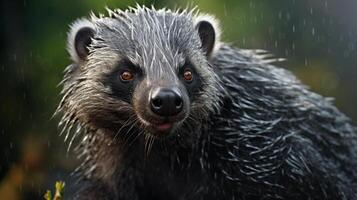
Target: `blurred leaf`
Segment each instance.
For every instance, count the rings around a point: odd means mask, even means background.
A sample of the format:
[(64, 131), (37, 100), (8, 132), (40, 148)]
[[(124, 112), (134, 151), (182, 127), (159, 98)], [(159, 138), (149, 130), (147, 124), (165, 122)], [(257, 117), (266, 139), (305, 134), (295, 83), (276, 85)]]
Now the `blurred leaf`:
[(52, 194), (50, 190), (47, 190), (44, 196), (45, 200), (63, 200), (63, 196), (65, 184), (65, 182), (61, 181), (57, 181), (55, 184), (55, 193), (53, 198), (52, 199)]
[(52, 200), (52, 195), (50, 190), (47, 190), (44, 196), (45, 200)]

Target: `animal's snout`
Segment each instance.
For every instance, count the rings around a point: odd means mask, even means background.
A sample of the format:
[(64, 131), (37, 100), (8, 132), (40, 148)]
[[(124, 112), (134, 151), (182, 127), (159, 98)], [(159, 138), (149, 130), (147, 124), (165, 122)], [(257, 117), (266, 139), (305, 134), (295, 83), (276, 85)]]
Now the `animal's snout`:
[(178, 88), (162, 88), (158, 87), (160, 88), (154, 88), (151, 93), (150, 98), (150, 104), (152, 112), (163, 117), (168, 117), (176, 115), (180, 113), (183, 109), (183, 101), (182, 96)]

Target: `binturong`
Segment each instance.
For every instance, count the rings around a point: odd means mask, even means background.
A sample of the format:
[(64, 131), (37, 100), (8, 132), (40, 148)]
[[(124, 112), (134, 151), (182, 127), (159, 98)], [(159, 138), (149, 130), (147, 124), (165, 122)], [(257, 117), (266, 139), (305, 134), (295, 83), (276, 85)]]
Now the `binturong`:
[(272, 65), (280, 59), (272, 59), (264, 50), (246, 50), (237, 48), (220, 41), (220, 28), (214, 17), (201, 14), (193, 8), (175, 11), (137, 6), (126, 10), (108, 10), (108, 14), (79, 19), (72, 24), (68, 37), (68, 49), (72, 62), (66, 69), (63, 81), (62, 99), (56, 112), (62, 116), (60, 123), (70, 147), (73, 141), (78, 144), (76, 150), (82, 164), (78, 169), (80, 188), (73, 199), (148, 200), (197, 200), (240, 199), (244, 200), (271, 199), (303, 200), (342, 199), (357, 199), (357, 153), (356, 130), (348, 118), (335, 107), (330, 99), (312, 92), (290, 72)]

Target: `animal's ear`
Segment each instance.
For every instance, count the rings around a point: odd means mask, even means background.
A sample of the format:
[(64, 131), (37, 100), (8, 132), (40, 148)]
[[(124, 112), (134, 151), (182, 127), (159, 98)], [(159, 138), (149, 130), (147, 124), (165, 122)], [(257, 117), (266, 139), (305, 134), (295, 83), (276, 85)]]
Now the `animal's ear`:
[(219, 26), (217, 20), (213, 17), (208, 15), (204, 15), (202, 16), (198, 16), (195, 21), (195, 27), (198, 32), (201, 42), (201, 47), (208, 57), (211, 57), (214, 53), (219, 47), (219, 41), (220, 31)]
[(71, 27), (68, 36), (67, 48), (72, 60), (77, 63), (79, 63), (87, 60), (87, 56), (89, 55), (89, 50), (88, 48), (90, 44), (95, 33), (95, 29), (93, 23), (86, 19), (80, 19), (76, 21), (71, 25)]

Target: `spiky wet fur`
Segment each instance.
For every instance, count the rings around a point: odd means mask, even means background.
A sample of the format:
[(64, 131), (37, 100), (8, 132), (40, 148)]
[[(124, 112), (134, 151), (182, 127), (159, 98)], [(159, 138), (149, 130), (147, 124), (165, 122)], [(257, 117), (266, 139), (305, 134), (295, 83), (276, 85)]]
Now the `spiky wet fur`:
[[(164, 15), (174, 16), (168, 19), (180, 21), (172, 29), (172, 36), (185, 38), (184, 34), (191, 34), (195, 31), (189, 23), (194, 23), (195, 15), (188, 11), (175, 12), (138, 7), (129, 11), (109, 11), (110, 17), (91, 17), (90, 22), (102, 28), (100, 33), (94, 38), (88, 62), (82, 65), (74, 63), (66, 69), (63, 84), (63, 98), (57, 111), (63, 114), (61, 124), (69, 144), (82, 133), (78, 151), (83, 163), (79, 170), (82, 174), (82, 187), (75, 199), (357, 199), (357, 147), (355, 129), (347, 118), (333, 106), (330, 100), (310, 91), (289, 72), (271, 65), (266, 53), (260, 50), (241, 50), (222, 44), (208, 61), (206, 66), (198, 50), (193, 57), (207, 69), (200, 69), (199, 73), (208, 81), (200, 95), (189, 116), (174, 136), (163, 139), (158, 139), (146, 132), (145, 127), (140, 122), (129, 104), (118, 101), (110, 96), (111, 92), (103, 83), (100, 75), (110, 71), (109, 67), (116, 64), (121, 52), (121, 46), (109, 46), (105, 41), (116, 26), (110, 27), (110, 20), (120, 20), (135, 32), (134, 21), (138, 15), (146, 23), (141, 26), (157, 25), (155, 31), (139, 33), (143, 40), (142, 46), (159, 45), (160, 53), (170, 63), (180, 63), (180, 56), (172, 50), (169, 43), (152, 43), (163, 29), (156, 17)], [(140, 55), (136, 52), (129, 52), (129, 56), (139, 64), (149, 68), (156, 63), (146, 63), (150, 58), (144, 48)], [(127, 116), (116, 116), (114, 112), (126, 112)], [(121, 37), (133, 37), (139, 34), (128, 35), (124, 31)], [(194, 50), (199, 44), (190, 44)], [(152, 73), (160, 75), (160, 71)]]

